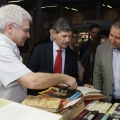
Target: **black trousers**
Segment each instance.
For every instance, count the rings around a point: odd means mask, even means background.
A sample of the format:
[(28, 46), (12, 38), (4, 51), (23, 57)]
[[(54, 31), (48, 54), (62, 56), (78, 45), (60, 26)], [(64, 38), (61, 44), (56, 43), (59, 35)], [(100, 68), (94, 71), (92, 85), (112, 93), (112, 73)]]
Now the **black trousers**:
[(116, 103), (120, 103), (120, 99), (118, 99), (112, 98), (111, 102), (112, 104)]

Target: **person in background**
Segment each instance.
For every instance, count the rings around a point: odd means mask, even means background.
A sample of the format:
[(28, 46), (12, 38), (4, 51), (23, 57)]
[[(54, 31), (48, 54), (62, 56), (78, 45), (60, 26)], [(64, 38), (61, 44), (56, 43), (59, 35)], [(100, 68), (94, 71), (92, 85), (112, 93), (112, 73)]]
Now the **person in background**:
[(27, 94), (27, 89), (25, 88), (34, 89), (42, 89), (57, 85), (61, 83), (63, 83), (67, 85), (69, 90), (70, 89), (75, 89), (77, 88), (77, 84), (75, 78), (72, 77), (64, 74), (56, 74), (44, 73), (40, 72), (36, 73), (33, 72), (29, 69), (22, 63), (22, 59), (18, 48), (20, 46), (24, 46), (24, 45), (26, 41), (30, 36), (29, 31), (30, 27), (30, 23), (32, 19), (29, 13), (18, 5), (10, 4), (0, 8), (0, 98), (2, 98), (10, 100), (17, 102), (21, 102), (26, 98)]
[(69, 45), (72, 50), (74, 51), (76, 49), (74, 48), (75, 46), (78, 42), (78, 32), (75, 30), (73, 30), (72, 34), (72, 38)]
[(81, 61), (80, 76), (80, 81), (81, 79), (84, 83), (91, 84), (92, 86), (93, 78), (93, 74), (94, 62), (96, 50), (97, 46), (101, 44), (102, 43), (107, 41), (109, 37), (109, 30), (102, 30), (96, 34), (93, 40), (93, 42), (91, 48), (88, 50), (86, 52), (83, 57)]
[(104, 101), (115, 103), (116, 102), (120, 103), (120, 17), (114, 19), (112, 24), (111, 27), (109, 37), (109, 41), (106, 42), (97, 47), (95, 58), (95, 63), (93, 75), (93, 84), (95, 88), (101, 90), (103, 94), (107, 96), (107, 97)]
[(91, 48), (92, 42), (94, 38), (94, 37), (101, 29), (101, 27), (97, 24), (92, 24), (89, 28), (89, 32), (90, 38), (86, 41), (88, 42), (84, 42), (81, 47), (80, 50), (80, 60), (81, 60), (84, 54), (87, 50)]

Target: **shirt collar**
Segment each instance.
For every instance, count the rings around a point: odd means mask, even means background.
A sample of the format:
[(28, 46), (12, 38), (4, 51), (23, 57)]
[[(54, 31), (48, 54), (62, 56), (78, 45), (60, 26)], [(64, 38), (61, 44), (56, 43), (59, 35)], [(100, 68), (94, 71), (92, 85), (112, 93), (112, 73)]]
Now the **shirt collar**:
[(120, 50), (116, 49), (112, 49), (113, 52), (120, 53)]
[[(53, 46), (55, 51), (59, 50), (60, 49), (55, 42), (54, 40), (53, 42)], [(63, 51), (66, 49), (61, 49)]]
[(11, 49), (15, 49), (17, 47), (16, 44), (17, 43), (15, 43), (9, 38), (5, 35), (1, 33), (0, 34), (0, 40), (6, 43), (7, 43), (7, 44)]

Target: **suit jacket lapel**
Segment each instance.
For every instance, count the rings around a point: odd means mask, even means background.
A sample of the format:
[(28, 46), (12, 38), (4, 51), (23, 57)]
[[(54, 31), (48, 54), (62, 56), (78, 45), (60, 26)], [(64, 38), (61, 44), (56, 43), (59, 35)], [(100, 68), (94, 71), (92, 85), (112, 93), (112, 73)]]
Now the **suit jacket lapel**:
[(71, 62), (71, 58), (70, 55), (71, 57), (69, 50), (71, 48), (67, 47), (65, 53), (66, 51), (65, 56), (65, 61), (64, 72), (65, 74), (68, 73), (68, 69), (71, 69), (69, 67)]

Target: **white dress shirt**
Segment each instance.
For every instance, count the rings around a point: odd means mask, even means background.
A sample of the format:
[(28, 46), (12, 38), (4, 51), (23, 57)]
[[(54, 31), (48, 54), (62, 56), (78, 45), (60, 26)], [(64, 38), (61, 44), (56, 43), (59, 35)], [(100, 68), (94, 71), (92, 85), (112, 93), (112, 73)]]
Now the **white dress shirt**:
[(22, 63), (22, 59), (20, 55), (19, 49), (17, 47), (15, 43), (6, 36), (5, 35), (0, 33), (0, 98), (3, 98), (17, 102), (22, 102), (25, 98), (27, 95), (25, 86), (24, 88), (20, 83), (18, 83), (17, 79), (26, 74), (32, 71), (30, 70)]

